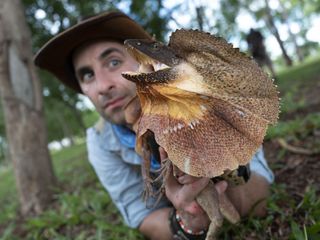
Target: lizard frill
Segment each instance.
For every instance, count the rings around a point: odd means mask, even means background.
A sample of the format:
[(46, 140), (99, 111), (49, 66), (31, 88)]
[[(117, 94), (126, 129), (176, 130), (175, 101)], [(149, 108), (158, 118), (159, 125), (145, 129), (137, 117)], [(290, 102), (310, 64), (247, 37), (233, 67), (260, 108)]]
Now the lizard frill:
[[(148, 74), (144, 74), (142, 79), (144, 84), (137, 82), (137, 92), (140, 99), (142, 112), (137, 129), (137, 143), (136, 148), (138, 152), (142, 152), (141, 145), (142, 137), (148, 130), (152, 131), (158, 144), (164, 148), (173, 164), (184, 172), (194, 176), (211, 177), (221, 176), (225, 171), (237, 169), (239, 165), (246, 165), (262, 143), (268, 125), (277, 121), (279, 109), (278, 93), (273, 82), (259, 67), (254, 61), (222, 39), (200, 31), (182, 29), (175, 32), (171, 36), (169, 44), (164, 51), (168, 51), (168, 47), (174, 52), (169, 56), (177, 56), (178, 61), (170, 61), (176, 63), (162, 71), (166, 73), (165, 79), (160, 82), (154, 81), (147, 83)], [(135, 75), (136, 80), (140, 77)]]

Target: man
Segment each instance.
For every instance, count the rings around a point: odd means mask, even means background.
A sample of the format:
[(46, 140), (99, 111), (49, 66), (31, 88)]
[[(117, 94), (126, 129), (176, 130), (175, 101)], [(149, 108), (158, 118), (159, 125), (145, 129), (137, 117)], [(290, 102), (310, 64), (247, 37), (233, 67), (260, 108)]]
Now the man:
[[(176, 176), (170, 175), (166, 187), (166, 199), (162, 199), (155, 208), (148, 209), (142, 199), (143, 181), (140, 170), (141, 158), (134, 152), (135, 137), (130, 125), (125, 121), (124, 108), (136, 93), (135, 85), (122, 77), (121, 73), (127, 71), (134, 71), (138, 69), (138, 64), (126, 51), (123, 45), (125, 39), (140, 38), (151, 38), (138, 24), (120, 12), (112, 12), (99, 15), (86, 20), (74, 26), (55, 37), (44, 46), (37, 54), (35, 58), (36, 65), (51, 72), (62, 82), (76, 91), (89, 97), (103, 119), (98, 124), (87, 131), (87, 144), (89, 159), (103, 185), (109, 193), (113, 201), (121, 213), (128, 226), (137, 228), (146, 236), (151, 239), (172, 239), (178, 230), (187, 239), (204, 239), (205, 231), (209, 224), (208, 217), (194, 200), (196, 196), (207, 184), (209, 179), (191, 177), (176, 170)], [(265, 199), (268, 194), (268, 186), (273, 180), (273, 176), (264, 159), (262, 151), (258, 151), (251, 163), (252, 176), (247, 184), (240, 187), (228, 187), (225, 181), (216, 184), (216, 188), (219, 194), (227, 194), (241, 214), (245, 215), (257, 201)], [(264, 211), (265, 203), (260, 203), (256, 209), (256, 213), (262, 215)], [(170, 214), (173, 206), (181, 216), (181, 221), (177, 221), (175, 214)], [(153, 161), (151, 165), (152, 171), (159, 168), (159, 162)], [(166, 158), (166, 153), (160, 148), (161, 159)]]
[(250, 51), (253, 57), (260, 67), (262, 67), (265, 65), (267, 66), (274, 79), (276, 76), (273, 66), (272, 62), (266, 51), (264, 43), (264, 39), (260, 31), (256, 30), (255, 30), (251, 28), (249, 33), (246, 38), (247, 43)]

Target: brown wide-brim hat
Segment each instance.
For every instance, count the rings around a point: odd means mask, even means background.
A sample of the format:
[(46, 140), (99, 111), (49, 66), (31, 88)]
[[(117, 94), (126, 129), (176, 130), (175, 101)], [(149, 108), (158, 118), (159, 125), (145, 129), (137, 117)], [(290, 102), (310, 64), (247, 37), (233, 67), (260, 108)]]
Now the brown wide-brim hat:
[(122, 42), (127, 39), (142, 39), (151, 38), (151, 36), (139, 25), (126, 15), (124, 13), (112, 11), (113, 12), (107, 12), (87, 19), (59, 34), (46, 43), (36, 54), (34, 60), (35, 65), (52, 73), (67, 86), (82, 94), (80, 86), (75, 76), (72, 61), (72, 54), (77, 47), (88, 41), (96, 39), (108, 39)]

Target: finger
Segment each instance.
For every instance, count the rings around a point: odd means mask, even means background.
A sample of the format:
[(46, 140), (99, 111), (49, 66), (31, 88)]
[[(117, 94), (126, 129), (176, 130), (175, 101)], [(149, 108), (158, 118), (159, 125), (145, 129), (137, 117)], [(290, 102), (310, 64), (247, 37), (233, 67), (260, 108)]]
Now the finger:
[[(200, 214), (196, 214), (196, 215), (188, 213), (184, 211), (178, 210), (178, 213), (182, 219), (182, 222), (189, 228), (198, 231), (205, 229), (207, 229), (210, 223), (210, 219), (208, 217), (206, 213)], [(196, 237), (195, 237), (191, 239), (201, 239)]]
[(183, 210), (188, 213), (194, 216), (197, 215), (202, 214), (206, 213), (205, 212), (202, 208), (196, 201), (192, 201), (190, 204), (186, 205), (184, 209)]
[(179, 183), (184, 185), (185, 184), (189, 184), (193, 183), (198, 180), (199, 180), (199, 177), (195, 177), (190, 175), (185, 174), (181, 176), (176, 177), (178, 178), (177, 179)]
[(182, 185), (182, 187), (180, 191), (181, 199), (182, 197), (185, 202), (190, 202), (194, 200), (195, 200), (196, 196), (204, 189), (210, 180), (209, 178), (199, 178), (199, 179), (190, 184), (188, 184)]
[(177, 180), (173, 175), (173, 170), (171, 166), (169, 169), (168, 167), (168, 173), (167, 178), (165, 184), (165, 192), (168, 199), (172, 201), (177, 192), (180, 190), (181, 186), (177, 181)]
[(166, 152), (163, 147), (159, 147), (159, 151), (161, 162), (166, 159), (168, 158), (168, 156)]
[(180, 170), (177, 166), (173, 165), (173, 174), (175, 177), (179, 177), (184, 175), (185, 173)]
[(216, 182), (215, 187), (216, 189), (219, 195), (220, 195), (225, 192), (228, 186), (228, 183), (225, 181), (221, 181), (217, 183)]

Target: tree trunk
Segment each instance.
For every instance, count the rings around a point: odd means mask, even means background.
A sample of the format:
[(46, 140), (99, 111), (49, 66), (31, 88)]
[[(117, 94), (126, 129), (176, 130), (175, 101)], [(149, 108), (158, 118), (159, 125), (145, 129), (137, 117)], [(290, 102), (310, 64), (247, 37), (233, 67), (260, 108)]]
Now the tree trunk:
[(280, 47), (284, 58), (287, 65), (287, 66), (291, 66), (292, 65), (292, 61), (290, 57), (288, 55), (286, 50), (284, 46), (284, 44), (280, 37), (280, 35), (274, 23), (270, 8), (268, 2), (268, 0), (265, 0), (267, 17), (267, 25), (270, 29), (270, 30), (273, 34), (278, 42), (278, 43)]
[(0, 91), (1, 99), (5, 118), (7, 139), (11, 158), (13, 162), (14, 170), (21, 208), (21, 213), (25, 216), (41, 213), (47, 207), (51, 200), (53, 187), (56, 182), (50, 157), (47, 145), (47, 136), (43, 112), (42, 91), (39, 79), (38, 80), (32, 60), (31, 41), (30, 31), (26, 23), (22, 3), (18, 0), (0, 0)]
[(297, 55), (299, 62), (302, 62), (304, 59), (304, 57), (302, 53), (301, 49), (298, 45), (296, 37), (296, 34), (293, 33), (291, 29), (291, 27), (289, 23), (289, 17), (288, 10), (284, 7), (282, 2), (280, 0), (279, 3), (281, 7), (281, 12), (283, 20), (287, 27), (290, 38), (294, 45), (295, 51)]
[(204, 11), (203, 6), (199, 6), (197, 7), (196, 8), (196, 17), (199, 29), (199, 30), (203, 31), (204, 27), (203, 29), (203, 25)]

